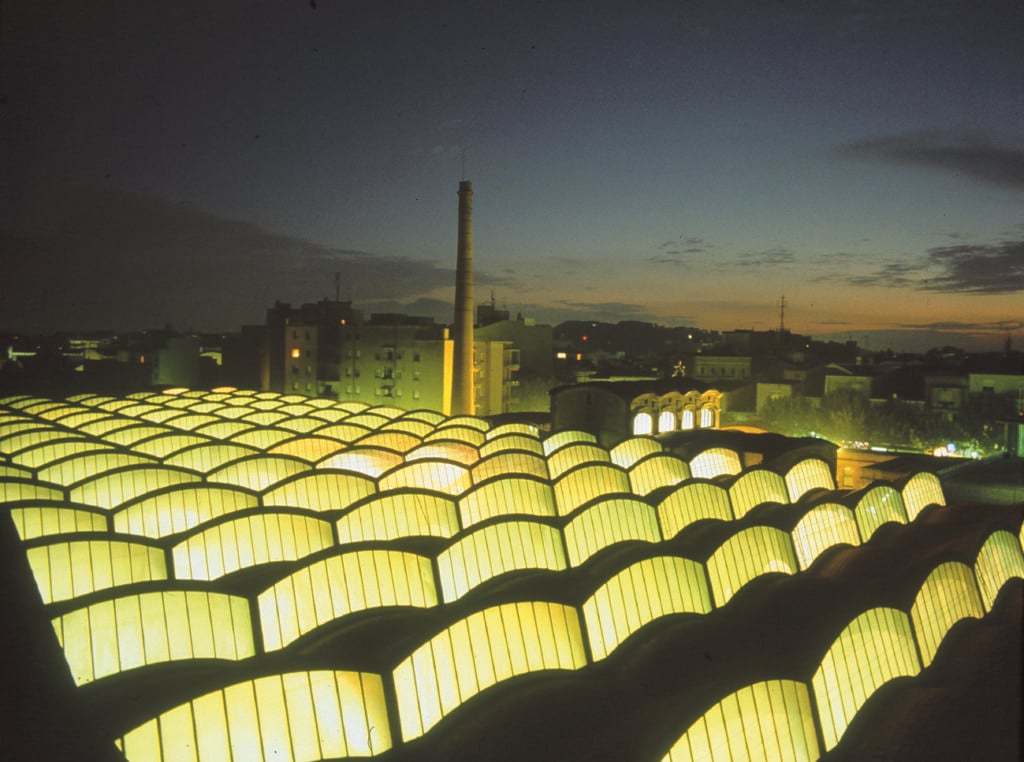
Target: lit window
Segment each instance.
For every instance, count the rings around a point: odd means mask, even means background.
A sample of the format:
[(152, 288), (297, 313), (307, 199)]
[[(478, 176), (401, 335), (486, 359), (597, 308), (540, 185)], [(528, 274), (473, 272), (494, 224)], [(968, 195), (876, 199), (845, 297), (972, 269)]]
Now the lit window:
[(298, 358), (301, 356), (301, 352), (299, 348), (297, 347), (296, 347), (291, 350), (291, 357), (294, 358)]
[(578, 361), (582, 361), (582, 353), (577, 353), (575, 358), (577, 362)]
[(647, 413), (640, 413), (634, 418), (633, 430), (633, 434), (638, 436), (640, 435), (651, 434), (653, 429), (653, 421), (651, 415)]
[(557, 352), (556, 355), (556, 359), (560, 359), (563, 360), (567, 359), (567, 353), (565, 352)]

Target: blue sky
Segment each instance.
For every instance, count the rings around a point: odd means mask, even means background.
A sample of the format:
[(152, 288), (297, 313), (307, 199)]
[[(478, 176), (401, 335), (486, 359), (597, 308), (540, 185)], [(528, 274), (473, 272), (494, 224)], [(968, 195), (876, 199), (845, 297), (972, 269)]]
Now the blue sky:
[(275, 298), (302, 303), (333, 294), (333, 273), (342, 272), (343, 296), (370, 310), (401, 308), (446, 318), (453, 290), (456, 190), (463, 173), (474, 182), (477, 296), (553, 323), (567, 318), (630, 319), (722, 329), (776, 326), (778, 298), (786, 294), (788, 328), (904, 349), (954, 340), (980, 348), (998, 348), (1006, 330), (1021, 334), (1024, 280), (1024, 10), (1019, 2), (544, 2), (210, 2), (73, 4), (17, 0), (6, 3), (0, 49), (0, 121), (4, 168), (0, 186), (0, 239), (12, 274), (0, 286), (0, 329), (164, 325), (223, 331), (258, 321)]

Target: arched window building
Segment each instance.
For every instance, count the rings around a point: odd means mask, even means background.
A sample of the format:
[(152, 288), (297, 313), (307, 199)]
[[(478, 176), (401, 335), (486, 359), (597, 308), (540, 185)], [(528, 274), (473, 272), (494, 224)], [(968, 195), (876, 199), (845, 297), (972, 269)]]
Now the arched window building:
[(631, 436), (660, 434), (697, 429), (718, 429), (721, 393), (699, 382), (682, 379), (661, 379), (663, 380), (609, 382), (595, 381), (559, 387), (551, 391), (552, 430), (578, 429), (592, 433), (603, 447), (611, 447)]

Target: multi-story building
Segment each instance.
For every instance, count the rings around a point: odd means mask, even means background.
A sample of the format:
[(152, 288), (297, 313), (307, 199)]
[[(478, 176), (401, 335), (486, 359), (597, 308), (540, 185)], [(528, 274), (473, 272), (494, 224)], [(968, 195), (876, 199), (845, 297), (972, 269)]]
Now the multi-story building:
[(520, 352), (512, 342), (492, 341), (475, 341), (474, 346), (474, 374), (476, 415), (483, 417), (516, 411), (519, 385), (518, 377)]
[(267, 310), (266, 353), (262, 363), (261, 386), (266, 390), (298, 393), (313, 396), (337, 397), (340, 380), (339, 372), (346, 329), (359, 320), (359, 314), (352, 307), (351, 303), (324, 299), (314, 304), (304, 304), (298, 308), (279, 302)]
[(451, 404), (453, 344), (445, 327), (434, 323), (432, 319), (395, 314), (375, 314), (366, 322), (345, 327), (340, 371), (339, 399), (360, 401), (370, 404), (387, 404), (406, 409), (427, 408), (448, 414)]
[(520, 370), (523, 377), (532, 378), (550, 378), (554, 372), (554, 328), (549, 325), (539, 325), (533, 319), (520, 316), (510, 320), (506, 311), (495, 310), (492, 305), (479, 305), (477, 324), (474, 331), (476, 341), (496, 341), (509, 343), (518, 351)]
[(743, 381), (751, 378), (751, 366), (752, 358), (748, 356), (710, 355), (698, 354), (693, 356), (693, 372), (687, 374), (699, 380), (720, 383), (724, 381)]
[[(406, 409), (429, 409), (451, 413), (454, 346), (447, 328), (430, 318), (391, 313), (373, 314), (366, 320), (346, 302), (323, 301), (296, 308), (280, 303), (269, 309), (260, 386), (266, 390), (365, 402), (370, 405), (387, 404)], [(474, 342), (475, 413), (485, 417), (515, 410), (521, 349), (512, 342), (486, 338)]]

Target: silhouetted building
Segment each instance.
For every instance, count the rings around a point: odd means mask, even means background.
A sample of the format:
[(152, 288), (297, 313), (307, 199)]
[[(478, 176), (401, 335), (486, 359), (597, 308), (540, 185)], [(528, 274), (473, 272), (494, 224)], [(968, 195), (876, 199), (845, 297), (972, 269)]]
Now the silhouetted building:
[(310, 396), (337, 397), (340, 380), (339, 372), (347, 328), (360, 317), (350, 303), (325, 299), (313, 304), (307, 303), (298, 308), (279, 302), (267, 310), (267, 349), (263, 366), (261, 388), (274, 391), (293, 392)]
[(602, 446), (611, 447), (631, 436), (666, 433), (683, 430), (719, 428), (721, 393), (698, 381), (682, 378), (642, 381), (592, 381), (557, 387), (551, 390), (552, 431), (582, 430), (592, 434)]

